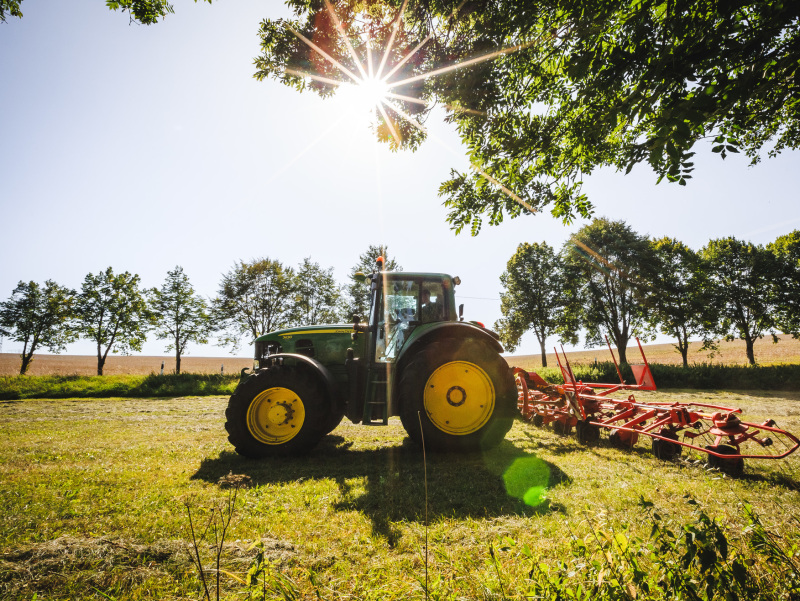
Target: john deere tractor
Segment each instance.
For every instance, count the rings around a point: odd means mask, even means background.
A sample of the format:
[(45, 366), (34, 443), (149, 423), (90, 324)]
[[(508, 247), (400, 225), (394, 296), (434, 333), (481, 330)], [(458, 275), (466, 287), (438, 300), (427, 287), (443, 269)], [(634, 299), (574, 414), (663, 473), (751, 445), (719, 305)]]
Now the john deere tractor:
[(338, 425), (344, 417), (365, 425), (386, 425), (390, 416), (398, 416), (411, 439), (431, 450), (469, 451), (498, 445), (510, 428), (516, 411), (517, 390), (497, 335), (476, 322), (463, 322), (463, 304), (457, 314), (453, 288), (461, 281), (443, 273), (384, 272), (381, 258), (376, 271), (370, 275), (357, 274), (370, 288), (370, 309), (367, 324), (356, 318), (353, 324), (298, 327), (272, 332), (258, 338), (255, 343), (256, 371), (245, 375), (232, 395), (226, 413), (228, 438), (239, 454), (254, 458), (301, 453), (311, 448)]

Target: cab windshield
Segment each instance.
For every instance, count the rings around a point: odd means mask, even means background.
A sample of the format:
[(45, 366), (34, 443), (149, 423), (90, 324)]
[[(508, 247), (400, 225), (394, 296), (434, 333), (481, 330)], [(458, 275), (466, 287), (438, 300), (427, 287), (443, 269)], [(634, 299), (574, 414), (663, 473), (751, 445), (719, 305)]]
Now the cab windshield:
[(378, 338), (376, 348), (376, 360), (382, 362), (393, 362), (414, 328), (419, 324), (447, 319), (442, 281), (427, 281), (420, 279), (387, 279), (383, 283), (383, 302), (379, 308), (378, 321)]

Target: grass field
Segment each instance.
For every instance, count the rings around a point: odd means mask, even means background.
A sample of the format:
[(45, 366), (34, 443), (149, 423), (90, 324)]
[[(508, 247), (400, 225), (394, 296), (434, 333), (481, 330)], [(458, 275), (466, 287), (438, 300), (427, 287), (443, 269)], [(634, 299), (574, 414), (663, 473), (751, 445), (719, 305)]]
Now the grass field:
[[(36, 354), (28, 375), (96, 375), (96, 356)], [(104, 371), (105, 375), (145, 375), (153, 373), (160, 373), (163, 360), (165, 373), (172, 373), (175, 368), (175, 357), (143, 356), (124, 356), (110, 355), (107, 360)], [(800, 364), (800, 341), (787, 336), (782, 336), (779, 343), (773, 344), (771, 339), (762, 339), (755, 343), (755, 356), (760, 365)], [(204, 357), (184, 356), (182, 360), (182, 372), (187, 373), (219, 373), (223, 367), (225, 373), (238, 373), (243, 367), (252, 367), (253, 359), (237, 357)], [(689, 358), (690, 363), (712, 363), (730, 365), (747, 365), (743, 341), (720, 342), (720, 352), (712, 358), (708, 352), (700, 351), (701, 343), (691, 343)], [(644, 345), (649, 362), (671, 365), (681, 365), (681, 357), (671, 344)], [(601, 348), (567, 353), (570, 362), (575, 365), (583, 365), (610, 360), (607, 348)], [(0, 375), (15, 375), (19, 373), (20, 359), (17, 354), (0, 353)], [(541, 355), (515, 355), (507, 358), (509, 364), (527, 369), (534, 369), (541, 366)], [(638, 347), (634, 346), (629, 347), (628, 360), (634, 363), (641, 362)], [(548, 366), (556, 367), (555, 354), (547, 354)]]
[[(425, 599), (426, 502), (423, 454), (409, 442), (395, 418), (386, 429), (343, 424), (306, 457), (257, 462), (234, 455), (223, 430), (226, 398), (208, 397), (149, 400), (107, 399), (5, 401), (0, 408), (0, 497), (4, 511), (0, 521), (0, 598), (11, 599), (202, 599), (202, 585), (189, 557), (190, 534), (186, 506), (191, 508), (195, 527), (202, 530), (212, 507), (225, 507), (231, 493), (218, 483), (228, 473), (248, 475), (252, 483), (239, 492), (221, 560), (221, 597), (233, 599)], [(616, 450), (605, 443), (585, 449), (574, 440), (518, 422), (499, 449), (473, 456), (427, 456), (429, 593), (431, 599), (536, 599), (535, 583), (559, 574), (589, 590), (636, 576), (622, 565), (653, 540), (659, 544), (686, 525), (702, 547), (704, 533), (718, 527), (728, 542), (731, 561), (743, 556), (758, 591), (768, 591), (769, 572), (782, 579), (800, 577), (800, 573), (753, 550), (764, 536), (749, 523), (744, 506), (750, 504), (777, 545), (795, 562), (799, 543), (800, 453), (783, 462), (748, 462), (744, 478), (730, 479), (689, 457), (668, 464), (653, 458), (644, 442), (631, 451)], [(741, 406), (752, 421), (773, 417), (787, 430), (800, 432), (800, 393), (677, 392), (650, 393), (650, 401), (703, 400)], [(619, 598), (674, 598), (673, 591), (647, 595), (623, 582)], [(254, 564), (266, 569), (249, 597), (241, 581)], [(213, 550), (208, 540), (198, 546), (205, 566), (213, 568)], [(649, 551), (642, 555), (644, 573), (656, 572), (658, 558)], [(649, 537), (654, 523), (662, 525), (656, 540)], [(719, 522), (704, 523), (700, 510)], [(215, 595), (213, 572), (209, 572), (212, 599)], [(655, 505), (641, 508), (640, 496)], [(579, 539), (588, 549), (576, 554)]]

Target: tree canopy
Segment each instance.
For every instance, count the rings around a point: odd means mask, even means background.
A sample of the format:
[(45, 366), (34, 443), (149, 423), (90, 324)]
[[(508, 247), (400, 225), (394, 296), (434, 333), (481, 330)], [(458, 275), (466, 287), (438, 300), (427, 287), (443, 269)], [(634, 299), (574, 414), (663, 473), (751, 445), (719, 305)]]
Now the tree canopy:
[(97, 375), (103, 375), (104, 366), (109, 352), (119, 352), (140, 351), (151, 323), (152, 316), (149, 311), (146, 300), (139, 287), (140, 276), (126, 272), (116, 275), (110, 266), (105, 271), (97, 274), (87, 274), (76, 298), (75, 312), (76, 316), (76, 327), (81, 336), (95, 342), (97, 355)]
[(662, 333), (670, 335), (676, 339), (675, 347), (681, 355), (684, 368), (688, 366), (688, 352), (690, 339), (700, 336), (706, 340), (709, 330), (714, 328), (710, 323), (712, 317), (709, 310), (711, 303), (709, 296), (708, 273), (698, 254), (681, 242), (673, 238), (665, 237), (652, 242), (656, 262), (646, 303), (652, 326), (658, 326)]
[(713, 302), (712, 309), (716, 315), (716, 332), (730, 340), (737, 338), (744, 340), (747, 358), (751, 366), (755, 364), (753, 345), (756, 340), (770, 333), (776, 343), (775, 283), (780, 273), (780, 266), (774, 255), (761, 246), (730, 237), (710, 241), (700, 252), (706, 262), (710, 293), (709, 297)]
[(58, 353), (66, 348), (66, 344), (76, 339), (70, 323), (73, 309), (74, 292), (47, 279), (43, 288), (36, 282), (19, 282), (8, 300), (0, 303), (0, 335), (7, 336), (16, 341), (24, 343), (21, 358), (20, 374), (26, 374), (35, 352), (41, 347), (48, 348), (51, 352)]
[(221, 329), (226, 329), (226, 334), (221, 339), (222, 344), (231, 344), (234, 349), (238, 347), (243, 335), (248, 335), (253, 341), (259, 336), (277, 329), (288, 327), (292, 324), (295, 292), (294, 270), (290, 267), (284, 266), (280, 261), (263, 258), (248, 262), (240, 261), (229, 271), (222, 276), (217, 297), (213, 302), (214, 318)]
[(593, 346), (603, 344), (606, 333), (617, 347), (620, 362), (627, 362), (626, 351), (629, 340), (634, 336), (645, 337), (650, 331), (644, 300), (650, 284), (654, 262), (653, 252), (648, 239), (637, 233), (624, 222), (599, 218), (580, 229), (564, 246), (562, 251), (568, 280), (566, 305), (564, 318), (565, 336), (577, 340), (577, 327), (583, 327), (586, 332), (586, 345)]
[(395, 259), (389, 256), (387, 245), (369, 245), (366, 251), (360, 255), (358, 261), (351, 269), (349, 275), (350, 282), (347, 289), (349, 301), (345, 317), (348, 321), (352, 321), (354, 317), (358, 316), (362, 319), (366, 318), (369, 310), (369, 287), (362, 281), (356, 279), (355, 274), (359, 272), (367, 274), (372, 273), (376, 268), (376, 259), (381, 256), (385, 259), (384, 266), (385, 271), (399, 271), (403, 269)]
[(503, 318), (494, 324), (507, 350), (513, 353), (525, 331), (533, 330), (540, 345), (543, 368), (547, 366), (545, 342), (548, 337), (560, 328), (562, 319), (567, 281), (561, 260), (552, 248), (545, 243), (522, 243), (508, 262), (506, 270), (500, 277), (504, 290), (500, 295)]
[(478, 233), (485, 218), (491, 223), (548, 208), (567, 222), (578, 215), (589, 217), (594, 209), (582, 189), (583, 178), (602, 166), (628, 171), (641, 162), (649, 165), (656, 177), (685, 185), (691, 177), (695, 145), (700, 141), (724, 158), (728, 153), (745, 152), (753, 161), (798, 147), (800, 136), (800, 91), (797, 81), (800, 58), (800, 2), (690, 0), (607, 2), (576, 0), (486, 0), (425, 2), (341, 0), (329, 11), (319, 0), (288, 0), (296, 15), (292, 20), (266, 20), (261, 24), (262, 53), (256, 60), (256, 78), (273, 77), (290, 86), (330, 96), (341, 82), (357, 79), (384, 79), (392, 94), (384, 96), (375, 133), (395, 147), (415, 147), (425, 135), (422, 123), (435, 103), (443, 104), (466, 146), (474, 171), (466, 173), (455, 172), (440, 188), (453, 229)]
[(175, 352), (176, 360), (176, 373), (181, 374), (181, 357), (186, 351), (186, 346), (190, 342), (206, 345), (211, 328), (207, 302), (202, 296), (197, 295), (182, 267), (178, 266), (168, 272), (165, 281), (160, 289), (155, 288), (150, 291), (150, 303), (155, 322), (155, 330), (157, 338), (170, 340), (166, 350)]

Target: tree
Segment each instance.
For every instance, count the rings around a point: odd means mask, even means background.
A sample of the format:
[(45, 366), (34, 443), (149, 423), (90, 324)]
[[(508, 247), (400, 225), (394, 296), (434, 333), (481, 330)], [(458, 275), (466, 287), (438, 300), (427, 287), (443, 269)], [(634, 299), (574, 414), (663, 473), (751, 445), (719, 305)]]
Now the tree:
[(688, 367), (688, 354), (689, 338), (697, 336), (706, 338), (711, 328), (709, 310), (711, 304), (706, 283), (706, 269), (697, 253), (676, 239), (665, 237), (652, 242), (656, 261), (652, 283), (647, 300), (647, 309), (653, 326), (658, 326), (662, 333), (670, 335), (676, 339), (675, 349), (681, 354), (684, 367)]
[(772, 252), (778, 261), (779, 276), (775, 286), (777, 303), (775, 316), (777, 327), (783, 332), (791, 335), (795, 338), (800, 338), (800, 230), (795, 230), (787, 235), (781, 236), (767, 246), (768, 250)]
[(263, 258), (248, 262), (240, 261), (222, 277), (217, 295), (212, 304), (212, 311), (219, 328), (228, 331), (221, 339), (222, 344), (231, 344), (234, 350), (240, 345), (242, 335), (247, 335), (253, 340), (266, 333), (291, 325), (295, 291), (294, 270), (290, 267), (286, 267), (278, 261)]
[(567, 340), (571, 331), (575, 341), (575, 325), (586, 329), (586, 345), (595, 346), (603, 343), (603, 333), (608, 334), (617, 348), (620, 362), (627, 363), (626, 349), (631, 336), (646, 337), (650, 332), (644, 300), (649, 286), (654, 260), (652, 249), (647, 238), (636, 233), (624, 222), (598, 218), (582, 228), (564, 245), (562, 251), (568, 282), (564, 322), (566, 330), (563, 335)]
[(333, 268), (323, 269), (318, 263), (312, 262), (310, 257), (304, 259), (297, 271), (295, 278), (295, 298), (292, 321), (299, 325), (308, 325), (334, 323), (339, 320), (339, 304), (341, 292), (333, 276)]
[(359, 272), (369, 274), (376, 270), (376, 259), (381, 256), (385, 259), (384, 270), (389, 271), (402, 271), (402, 267), (392, 258), (388, 254), (388, 247), (384, 245), (370, 245), (365, 253), (360, 254), (358, 261), (351, 269), (349, 275), (351, 282), (347, 287), (349, 302), (345, 312), (346, 321), (351, 321), (358, 315), (362, 320), (366, 318), (369, 310), (369, 287), (363, 282), (356, 279), (355, 274)]
[(524, 333), (529, 330), (533, 330), (539, 342), (543, 367), (547, 366), (545, 342), (548, 337), (557, 331), (561, 323), (565, 299), (566, 279), (561, 259), (547, 243), (522, 243), (508, 262), (506, 270), (500, 277), (505, 292), (501, 292), (501, 310), (504, 317), (495, 324), (508, 351), (514, 351)]
[(774, 284), (779, 275), (778, 264), (773, 254), (761, 246), (730, 237), (710, 241), (700, 252), (708, 265), (709, 291), (713, 302), (712, 309), (717, 314), (716, 331), (730, 341), (737, 337), (745, 341), (748, 363), (754, 366), (755, 360), (753, 348), (755, 340), (762, 338), (767, 332), (772, 334), (774, 342), (778, 342), (774, 329), (776, 324), (774, 309), (775, 299)]
[(112, 268), (108, 267), (104, 272), (100, 271), (97, 275), (87, 274), (82, 285), (81, 292), (77, 295), (75, 307), (76, 327), (81, 336), (95, 342), (97, 351), (97, 375), (103, 375), (104, 366), (109, 352), (127, 354), (131, 351), (140, 351), (145, 340), (152, 318), (145, 297), (139, 288), (140, 276), (126, 272), (114, 275)]
[(181, 357), (186, 351), (186, 347), (189, 342), (207, 344), (210, 331), (210, 320), (207, 303), (203, 297), (196, 294), (182, 267), (176, 266), (172, 271), (168, 271), (166, 279), (160, 290), (155, 288), (150, 291), (150, 308), (155, 318), (157, 339), (170, 339), (167, 351), (175, 350), (176, 360), (176, 373), (181, 374)]
[(800, 3), (790, 2), (687, 0), (620, 2), (490, 0), (421, 2), (343, 0), (335, 5), (348, 44), (322, 2), (293, 0), (296, 19), (262, 22), (262, 54), (256, 58), (256, 78), (272, 77), (295, 88), (330, 96), (338, 86), (329, 81), (351, 79), (299, 36), (312, 42), (358, 78), (368, 54), (386, 61), (380, 75), (399, 97), (384, 98), (376, 133), (394, 146), (417, 146), (422, 135), (401, 112), (422, 122), (435, 103), (446, 108), (466, 147), (474, 172), (454, 172), (439, 190), (450, 210), (448, 220), (458, 232), (466, 227), (476, 235), (485, 216), (493, 223), (549, 207), (567, 222), (577, 214), (589, 217), (593, 207), (582, 190), (582, 177), (605, 165), (628, 171), (638, 163), (648, 163), (658, 178), (685, 185), (691, 177), (693, 148), (700, 141), (724, 158), (728, 153), (743, 151), (756, 163), (766, 147), (769, 157), (798, 146), (800, 139), (800, 104), (795, 75), (800, 54)]
[(21, 18), (23, 15), (20, 8), (20, 4), (22, 0), (0, 0), (0, 22), (6, 22), (6, 14), (10, 14), (10, 16)]
[[(166, 15), (174, 13), (173, 6), (165, 0), (105, 0), (108, 8), (115, 11), (129, 12), (131, 16), (131, 21), (147, 25), (157, 23), (159, 19), (163, 19)], [(0, 22), (6, 22), (6, 12), (12, 16), (22, 18), (20, 5), (23, 0), (0, 0)], [(212, 0), (204, 0), (210, 4)]]
[(37, 283), (33, 281), (27, 283), (20, 281), (7, 301), (0, 303), (0, 335), (8, 337), (23, 344), (21, 359), (20, 375), (26, 374), (35, 353), (40, 347), (48, 348), (51, 352), (58, 353), (66, 348), (66, 344), (76, 338), (70, 326), (75, 292), (47, 279), (43, 288)]

